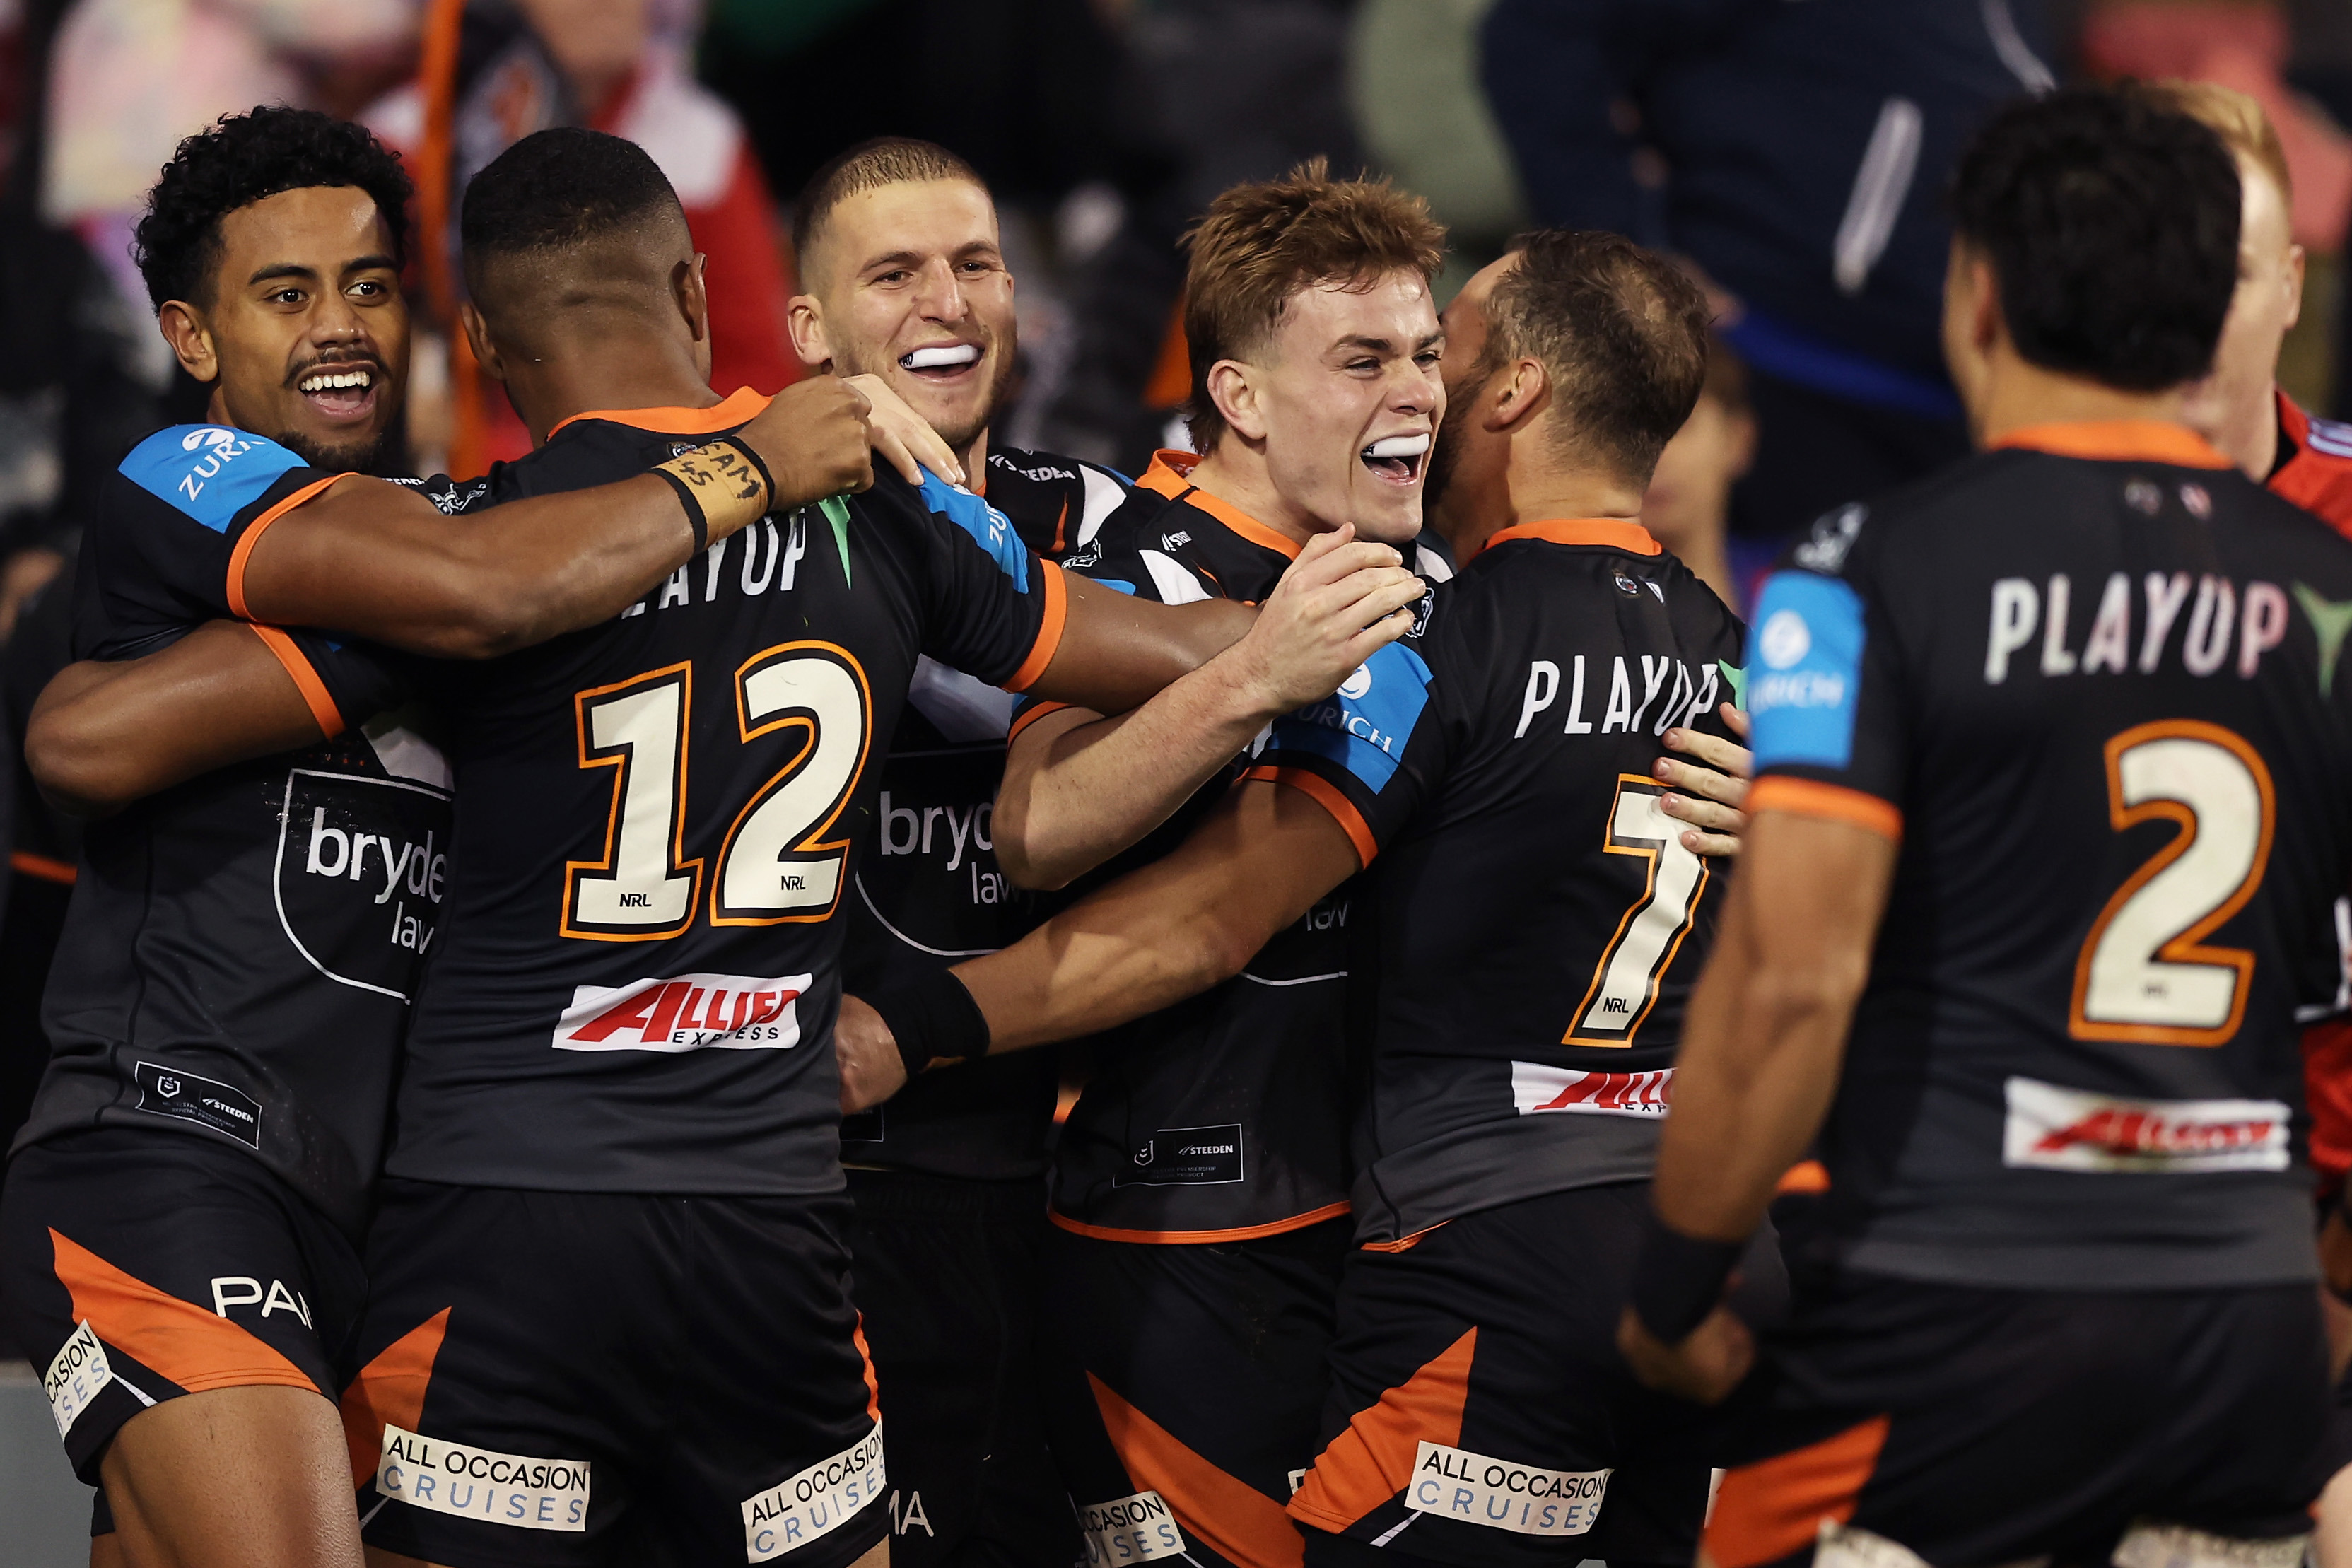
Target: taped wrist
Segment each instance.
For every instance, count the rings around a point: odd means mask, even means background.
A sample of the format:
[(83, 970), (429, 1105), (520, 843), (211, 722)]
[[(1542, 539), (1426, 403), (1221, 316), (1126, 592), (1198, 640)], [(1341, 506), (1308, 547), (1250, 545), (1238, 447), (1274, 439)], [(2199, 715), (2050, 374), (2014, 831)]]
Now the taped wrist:
[(965, 985), (950, 972), (942, 970), (871, 998), (869, 1002), (890, 1028), (910, 1081), (936, 1058), (975, 1058), (986, 1055), (992, 1035), (985, 1016)]
[(723, 539), (755, 521), (769, 510), (773, 489), (763, 466), (747, 446), (730, 438), (699, 447), (656, 466), (652, 472), (667, 480), (677, 493), (695, 535), (695, 553), (699, 554), (714, 534)]
[(1745, 1249), (1745, 1243), (1714, 1241), (1687, 1237), (1665, 1226), (1654, 1213), (1647, 1217), (1631, 1289), (1631, 1304), (1641, 1323), (1666, 1345), (1678, 1344), (1694, 1331), (1721, 1300), (1728, 1278)]

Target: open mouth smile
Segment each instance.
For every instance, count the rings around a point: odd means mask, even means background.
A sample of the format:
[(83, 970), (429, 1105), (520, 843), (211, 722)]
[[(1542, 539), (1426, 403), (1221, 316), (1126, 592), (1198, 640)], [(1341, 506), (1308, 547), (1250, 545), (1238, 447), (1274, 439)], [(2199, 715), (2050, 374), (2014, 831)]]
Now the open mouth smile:
[(1410, 486), (1421, 477), (1433, 441), (1430, 433), (1423, 432), (1382, 438), (1363, 449), (1360, 457), (1366, 467), (1386, 482)]
[(334, 421), (361, 418), (372, 410), (381, 382), (381, 373), (374, 367), (362, 363), (347, 363), (317, 366), (298, 380), (297, 388), (319, 413)]

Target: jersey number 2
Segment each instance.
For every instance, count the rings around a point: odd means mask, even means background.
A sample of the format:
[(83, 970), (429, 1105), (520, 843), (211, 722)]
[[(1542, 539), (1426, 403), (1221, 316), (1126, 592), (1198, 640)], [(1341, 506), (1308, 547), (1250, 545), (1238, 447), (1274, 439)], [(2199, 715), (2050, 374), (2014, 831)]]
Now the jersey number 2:
[(2270, 849), (2275, 816), (2273, 781), (2260, 755), (2241, 737), (2215, 724), (2168, 720), (2138, 726), (2111, 737), (2105, 749), (2111, 825), (2117, 833), (2159, 818), (2177, 824), (2177, 835), (2123, 883), (2104, 907), (2077, 958), (2068, 1032), (2075, 1038), (2194, 1047), (2221, 1046), (2234, 1036), (2243, 1016), (2254, 958), (2244, 950), (2202, 946), (2202, 941), (2242, 909), (2259, 886)]
[[(738, 811), (722, 844), (709, 907), (713, 925), (753, 925), (825, 919), (837, 902), (848, 840), (827, 837), (861, 773), (870, 726), (870, 699), (861, 669), (845, 650), (822, 642), (797, 642), (765, 649), (738, 668), (734, 687), (740, 744), (785, 731), (798, 731), (799, 749)], [(698, 904), (705, 862), (683, 858), (693, 669), (683, 662), (575, 695), (581, 767), (615, 770), (604, 854), (601, 861), (567, 863), (563, 935), (598, 940), (658, 940), (680, 935), (693, 924)]]
[(1621, 775), (1603, 843), (1606, 853), (1643, 858), (1649, 862), (1643, 895), (1627, 910), (1601, 956), (1563, 1044), (1626, 1047), (1656, 999), (1662, 977), (1689, 930), (1710, 873), (1703, 858), (1681, 842), (1686, 826), (1663, 812), (1664, 787), (1640, 775)]

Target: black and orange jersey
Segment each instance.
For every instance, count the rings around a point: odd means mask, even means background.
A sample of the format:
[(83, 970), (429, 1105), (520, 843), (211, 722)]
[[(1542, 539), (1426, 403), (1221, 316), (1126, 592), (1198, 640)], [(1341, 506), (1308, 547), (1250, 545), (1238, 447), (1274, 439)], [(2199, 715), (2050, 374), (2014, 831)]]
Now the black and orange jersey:
[[(843, 966), (845, 989), (866, 995), (1013, 943), (1066, 901), (1013, 887), (997, 865), (990, 829), (1015, 697), (927, 658), (920, 660), (880, 774), (874, 839), (855, 873)], [(919, 1077), (890, 1100), (843, 1121), (843, 1158), (855, 1164), (971, 1179), (1032, 1177), (1044, 1170), (1058, 1076), (1057, 1053), (1030, 1050)], [(1039, 553), (1058, 554), (1081, 534), (1089, 536), (1128, 496), (1128, 482), (1108, 469), (1056, 456), (992, 447), (979, 491)]]
[[(1346, 1128), (1351, 1085), (1343, 1050), (1351, 881), (1265, 945), (1237, 976), (1200, 995), (1094, 1037), (1094, 1073), (1064, 1124), (1055, 1155), (1051, 1217), (1066, 1230), (1118, 1241), (1210, 1242), (1275, 1234), (1347, 1212)], [(1217, 597), (1263, 602), (1298, 551), (1298, 543), (1187, 481), (1192, 454), (1161, 452), (1139, 480), (1134, 495), (1095, 533), (1076, 540), (1066, 564), (1124, 591), (1172, 605)], [(1247, 761), (1239, 756), (1160, 827), (1088, 881), (1093, 886), (1171, 851), (1223, 795)], [(1024, 710), (1016, 729), (1046, 704)]]
[[(415, 1010), (399, 1093), (391, 1174), (453, 1184), (552, 1190), (796, 1194), (840, 1189), (838, 1088), (830, 1039), (840, 992), (844, 909), (878, 815), (879, 764), (922, 656), (1016, 690), (1042, 673), (1058, 645), (1067, 600), (1060, 568), (1030, 553), (1003, 512), (936, 478), (912, 488), (885, 468), (864, 495), (772, 517), (708, 549), (614, 620), (484, 664), (426, 666), (415, 677), (439, 712), (461, 788), (441, 939)], [(543, 447), (493, 476), (513, 496), (574, 489), (625, 479), (752, 417), (764, 400), (744, 392), (714, 407), (585, 414), (557, 426)]]
[[(399, 694), (380, 659), (326, 637), (257, 627), (331, 738), (311, 747), (223, 768), (156, 795), (87, 828), (82, 862), (44, 1003), (53, 1057), (17, 1148), (95, 1123), (178, 1131), (243, 1146), (337, 1223), (354, 1233), (362, 1223), (381, 1156), (398, 1047), (423, 962), (436, 942), (450, 852), (449, 771), (431, 742), (377, 711)], [(155, 652), (205, 620), (245, 613), (243, 571), (253, 543), (277, 519), (339, 479), (262, 437), (216, 426), (162, 429), (139, 445), (107, 480), (78, 569), (75, 654), (109, 660)], [(423, 482), (445, 511), (482, 501), (487, 486)]]
[(1819, 1215), (1823, 1245), (1853, 1268), (1932, 1281), (2014, 1289), (2152, 1289), (2263, 1285), (2314, 1277), (2296, 1027), (2297, 1008), (2333, 997), (2340, 982), (2335, 910), (2352, 865), (2352, 685), (2338, 667), (2352, 616), (2352, 548), (2305, 512), (2263, 491), (2180, 426), (2118, 421), (2021, 430), (1935, 479), (1823, 518), (1762, 591), (1748, 682), (1759, 775), (1750, 806), (1840, 819), (1901, 840), (1891, 893), (1819, 1151), (1831, 1182)]
[(1299, 787), (1330, 811), (1372, 870), (1366, 905), (1378, 963), (1360, 982), (1372, 1017), (1371, 1090), (1359, 1123), (1354, 1202), (1360, 1239), (1391, 1242), (1461, 1215), (1552, 1192), (1647, 1177), (1667, 1101), (1685, 998), (1706, 957), (1720, 900), (1721, 870), (1685, 847), (1651, 773), (1664, 730), (1686, 724), (1718, 733), (1743, 631), (1735, 615), (1637, 523), (1617, 519), (1528, 521), (1502, 531), (1432, 595), (1413, 633), (1380, 651), (1329, 699), (1283, 719), (1250, 776)]

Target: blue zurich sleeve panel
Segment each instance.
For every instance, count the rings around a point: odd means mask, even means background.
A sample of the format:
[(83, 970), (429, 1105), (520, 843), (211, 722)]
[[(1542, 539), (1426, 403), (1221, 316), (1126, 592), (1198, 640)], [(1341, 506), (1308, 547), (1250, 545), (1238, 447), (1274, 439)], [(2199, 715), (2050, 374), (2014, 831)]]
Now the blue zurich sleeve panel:
[(950, 485), (925, 469), (921, 489), (924, 503), (933, 513), (944, 518), (972, 539), (1024, 594), (1029, 588), (1029, 552), (1009, 518), (967, 489)]
[(1768, 579), (1758, 604), (1747, 658), (1747, 695), (1754, 723), (1753, 744), (1758, 769), (1790, 763), (1843, 769), (1852, 763), (1865, 632), (1862, 601), (1845, 582), (1798, 571), (1781, 571)]
[(241, 511), (256, 502), (284, 473), (307, 465), (299, 455), (261, 437), (217, 426), (180, 426), (163, 428), (139, 444), (119, 466), (122, 475), (209, 530), (225, 534)]
[(1419, 654), (1399, 642), (1383, 647), (1345, 680), (1332, 697), (1297, 710), (1276, 721), (1268, 752), (1306, 752), (1344, 767), (1375, 795), (1392, 779), (1413, 730), (1427, 708), (1431, 670)]

